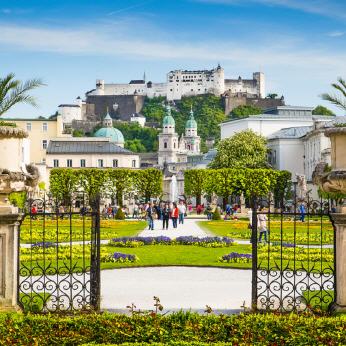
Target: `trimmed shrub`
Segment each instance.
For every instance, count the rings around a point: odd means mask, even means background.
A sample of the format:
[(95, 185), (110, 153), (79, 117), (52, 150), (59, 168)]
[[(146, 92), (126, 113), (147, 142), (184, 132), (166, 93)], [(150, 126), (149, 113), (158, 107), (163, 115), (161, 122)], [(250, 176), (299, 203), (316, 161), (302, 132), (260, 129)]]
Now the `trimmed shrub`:
[(162, 316), (155, 313), (141, 314), (135, 313), (131, 316), (106, 313), (100, 314), (80, 314), (72, 316), (54, 315), (8, 314), (0, 314), (0, 345), (16, 345), (27, 346), (37, 345), (44, 346), (49, 345), (70, 346), (86, 344), (127, 344), (136, 345), (156, 343), (179, 345), (201, 345), (205, 344), (214, 345), (218, 343), (229, 345), (346, 345), (346, 316), (332, 317), (321, 317), (308, 314), (258, 314), (222, 315), (202, 315), (180, 312)]
[(119, 207), (117, 210), (117, 212), (115, 216), (115, 219), (120, 220), (125, 220), (125, 213), (121, 210), (123, 209)]

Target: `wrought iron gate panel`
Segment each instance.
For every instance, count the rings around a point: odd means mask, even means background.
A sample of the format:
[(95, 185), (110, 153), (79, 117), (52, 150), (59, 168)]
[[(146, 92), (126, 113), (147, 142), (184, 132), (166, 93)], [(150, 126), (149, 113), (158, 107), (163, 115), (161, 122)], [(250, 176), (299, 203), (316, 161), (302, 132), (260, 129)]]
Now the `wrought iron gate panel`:
[(99, 199), (88, 201), (83, 194), (76, 193), (73, 199), (66, 201), (57, 201), (46, 196), (42, 199), (31, 200), (28, 204), (28, 211), (20, 228), (18, 243), (19, 249), (18, 269), (19, 273), (18, 292), (18, 303), (25, 311), (42, 312), (71, 312), (77, 310), (99, 310), (100, 291), (100, 222)]
[[(336, 294), (335, 289), (335, 231), (329, 217), (330, 209), (329, 201), (308, 199), (304, 202), (305, 210), (301, 208), (301, 202), (296, 198), (290, 203), (282, 201), (279, 209), (275, 210), (270, 198), (253, 200), (252, 219), (252, 306), (254, 310), (276, 311), (280, 312), (299, 311), (319, 309), (325, 310), (334, 300)], [(267, 218), (266, 224), (267, 228), (267, 242), (259, 244), (259, 236), (262, 230), (262, 239), (264, 236), (263, 227), (263, 217)], [(266, 209), (260, 209), (264, 205)]]

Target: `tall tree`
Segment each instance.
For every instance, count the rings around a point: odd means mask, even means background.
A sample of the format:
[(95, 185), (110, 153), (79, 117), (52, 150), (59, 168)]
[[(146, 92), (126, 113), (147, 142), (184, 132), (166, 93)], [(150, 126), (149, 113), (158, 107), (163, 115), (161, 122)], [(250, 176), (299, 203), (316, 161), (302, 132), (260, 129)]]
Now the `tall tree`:
[(251, 130), (246, 130), (240, 132), (229, 138), (220, 141), (217, 147), (217, 153), (214, 159), (210, 165), (211, 168), (262, 168), (267, 166), (267, 154), (266, 139), (262, 136), (257, 134)]
[(191, 169), (193, 170), (189, 170), (185, 171), (184, 176), (184, 188), (185, 192), (187, 195), (196, 197), (196, 205), (201, 204), (201, 198), (203, 193), (206, 192), (207, 182), (207, 177), (205, 173), (207, 171), (203, 169)]
[(139, 195), (145, 198), (145, 201), (149, 201), (153, 197), (157, 197), (161, 195), (162, 191), (163, 176), (162, 171), (154, 168), (149, 168), (147, 169), (139, 170), (134, 172), (135, 176), (134, 180), (136, 189)]
[(36, 101), (34, 97), (29, 94), (30, 91), (44, 85), (41, 79), (33, 79), (23, 82), (15, 79), (15, 74), (11, 73), (4, 77), (5, 78), (0, 78), (0, 116), (5, 113), (15, 105), (21, 103), (26, 103), (31, 105), (37, 107)]
[(321, 105), (317, 105), (319, 106), (316, 106), (314, 110), (312, 112), (313, 115), (322, 115), (331, 116), (335, 116), (335, 114), (329, 109)]
[(346, 110), (346, 81), (342, 78), (340, 77), (336, 80), (339, 82), (330, 84), (341, 96), (339, 96), (335, 94), (331, 94), (325, 93), (321, 95), (322, 99), (330, 102), (340, 108), (344, 110)]

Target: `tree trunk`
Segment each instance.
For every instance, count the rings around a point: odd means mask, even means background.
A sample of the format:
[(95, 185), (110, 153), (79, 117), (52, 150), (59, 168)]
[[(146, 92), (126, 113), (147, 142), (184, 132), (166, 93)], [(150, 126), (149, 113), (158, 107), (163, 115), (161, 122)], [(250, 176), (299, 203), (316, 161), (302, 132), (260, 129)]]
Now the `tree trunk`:
[(119, 207), (123, 207), (123, 200), (122, 191), (117, 191), (116, 194), (116, 198), (117, 204)]
[(228, 197), (223, 197), (223, 210), (225, 211), (226, 210), (226, 206), (228, 202)]
[(196, 205), (200, 205), (201, 203), (201, 194), (197, 194), (199, 195), (196, 195)]

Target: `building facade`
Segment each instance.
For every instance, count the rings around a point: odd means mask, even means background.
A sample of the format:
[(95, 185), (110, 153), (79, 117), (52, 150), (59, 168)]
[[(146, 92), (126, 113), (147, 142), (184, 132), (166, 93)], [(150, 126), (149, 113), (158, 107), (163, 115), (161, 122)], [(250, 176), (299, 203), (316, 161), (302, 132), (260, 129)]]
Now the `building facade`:
[(241, 93), (252, 95), (256, 95), (261, 98), (265, 98), (265, 75), (261, 72), (255, 72), (252, 79), (243, 79), (240, 77), (237, 79), (225, 79), (224, 69), (219, 65), (215, 68), (210, 70), (174, 70), (167, 73), (166, 83), (159, 83), (147, 82), (145, 78), (138, 80), (132, 80), (127, 84), (107, 83), (103, 80), (96, 80), (96, 88), (87, 93), (88, 96), (137, 95), (151, 97), (161, 96), (166, 97), (168, 101), (179, 100), (184, 96), (190, 96), (206, 94), (210, 93), (218, 96), (222, 95), (226, 91), (232, 94)]

